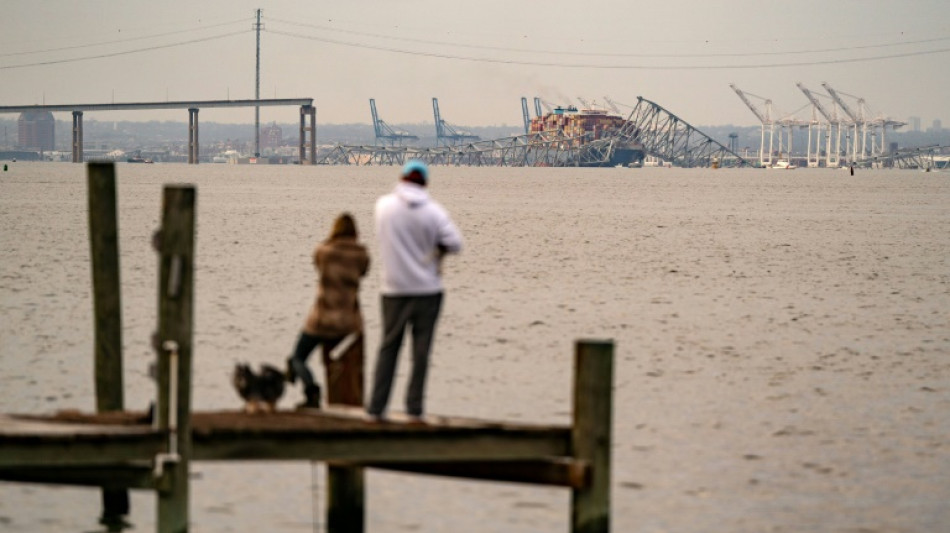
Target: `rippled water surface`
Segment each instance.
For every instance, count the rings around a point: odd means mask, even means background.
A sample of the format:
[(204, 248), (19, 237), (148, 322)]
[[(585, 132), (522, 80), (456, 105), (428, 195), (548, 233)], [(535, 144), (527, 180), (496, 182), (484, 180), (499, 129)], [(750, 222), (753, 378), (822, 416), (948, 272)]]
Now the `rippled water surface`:
[[(616, 343), (612, 493), (613, 531), (867, 531), (937, 531), (950, 521), (950, 281), (950, 175), (939, 173), (817, 170), (543, 169), (434, 167), (431, 191), (452, 213), (467, 240), (465, 252), (445, 263), (447, 298), (435, 346), (427, 398), (430, 413), (567, 425), (570, 419), (573, 341), (579, 338), (612, 338)], [(156, 321), (156, 258), (148, 242), (158, 226), (162, 185), (179, 181), (198, 185), (194, 407), (201, 410), (240, 408), (227, 376), (236, 360), (279, 364), (289, 354), (315, 288), (309, 254), (341, 210), (353, 212), (373, 256), (372, 205), (395, 181), (395, 167), (355, 167), (118, 165), (126, 406), (142, 410), (155, 395), (146, 371), (152, 356), (147, 341)], [(60, 163), (15, 163), (0, 178), (0, 412), (35, 413), (94, 408), (90, 269), (85, 167)], [(569, 530), (569, 492), (560, 489), (370, 472), (367, 478), (368, 531), (545, 532)], [(191, 519), (193, 532), (314, 531), (323, 527), (323, 466), (295, 462), (193, 463)], [(96, 532), (100, 495), (95, 489), (0, 483), (0, 532)], [(379, 326), (376, 271), (372, 269), (362, 288), (369, 369), (373, 364)], [(131, 521), (135, 531), (154, 531), (154, 494), (133, 492)], [(401, 410), (408, 362), (402, 361), (391, 408)], [(301, 397), (296, 389), (282, 399), (281, 408), (291, 408)]]

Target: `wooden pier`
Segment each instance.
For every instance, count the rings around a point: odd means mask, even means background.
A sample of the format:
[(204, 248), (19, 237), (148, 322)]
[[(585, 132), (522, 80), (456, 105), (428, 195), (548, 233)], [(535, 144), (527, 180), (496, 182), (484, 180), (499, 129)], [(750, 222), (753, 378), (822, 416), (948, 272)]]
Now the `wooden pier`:
[[(610, 530), (610, 494), (613, 345), (611, 341), (578, 341), (575, 345), (573, 424), (569, 426), (548, 426), (429, 416), (424, 424), (413, 424), (397, 415), (383, 423), (366, 422), (357, 400), (363, 391), (334, 391), (334, 383), (328, 380), (330, 404), (326, 409), (247, 414), (238, 411), (194, 412), (191, 405), (195, 188), (188, 186), (164, 187), (162, 227), (155, 245), (160, 256), (157, 397), (153, 416), (122, 410), (121, 349), (118, 285), (118, 256), (114, 167), (110, 164), (89, 164), (90, 218), (96, 324), (96, 361), (97, 413), (61, 412), (49, 415), (0, 415), (0, 480), (102, 487), (104, 522), (128, 512), (127, 489), (150, 489), (158, 495), (157, 528), (160, 533), (188, 532), (189, 468), (190, 461), (305, 460), (328, 464), (327, 529), (332, 532), (362, 532), (364, 528), (364, 468), (373, 468), (562, 487), (571, 490), (571, 532), (604, 533)], [(331, 404), (344, 396), (350, 405)]]

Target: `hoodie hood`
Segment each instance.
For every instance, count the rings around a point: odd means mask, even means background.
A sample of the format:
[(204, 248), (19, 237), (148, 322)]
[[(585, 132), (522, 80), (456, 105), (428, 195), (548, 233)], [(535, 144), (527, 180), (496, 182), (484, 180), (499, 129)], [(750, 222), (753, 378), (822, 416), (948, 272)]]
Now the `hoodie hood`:
[(430, 198), (428, 191), (424, 188), (416, 184), (407, 182), (399, 182), (395, 188), (394, 193), (399, 199), (407, 204), (410, 208), (414, 209), (422, 206), (429, 202)]

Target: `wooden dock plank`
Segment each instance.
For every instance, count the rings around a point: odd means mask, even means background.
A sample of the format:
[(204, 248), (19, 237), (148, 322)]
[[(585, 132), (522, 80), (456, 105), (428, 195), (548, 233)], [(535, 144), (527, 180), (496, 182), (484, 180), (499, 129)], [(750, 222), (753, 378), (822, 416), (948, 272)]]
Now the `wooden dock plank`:
[(45, 467), (14, 467), (0, 468), (0, 480), (21, 482), (100, 487), (110, 490), (131, 489), (157, 489), (160, 485), (160, 480), (154, 474), (154, 469), (150, 461), (120, 466), (112, 466), (104, 467), (96, 465), (88, 466), (64, 466), (60, 465)]
[(369, 423), (362, 419), (362, 410), (349, 408), (333, 408), (320, 411), (281, 412), (263, 415), (248, 415), (238, 412), (197, 413), (193, 415), (193, 451), (195, 460), (252, 459), (343, 461), (360, 463), (379, 462), (469, 460), (499, 460), (532, 459), (549, 456), (563, 456), (569, 453), (570, 429), (566, 427), (533, 426), (485, 422), (480, 420), (440, 417), (431, 417), (425, 425), (408, 424), (397, 418), (382, 424)]
[[(370, 423), (362, 419), (361, 411), (343, 408), (317, 411), (287, 411), (265, 414), (248, 414), (238, 411), (194, 412), (192, 416), (193, 460), (294, 460), (343, 461), (355, 463), (385, 463), (472, 460), (517, 460), (567, 456), (570, 452), (570, 429), (566, 427), (495, 423), (469, 419), (433, 417), (424, 425), (405, 423), (396, 418), (386, 423)], [(133, 460), (148, 460), (167, 448), (166, 436), (149, 425), (134, 422), (142, 417), (131, 413), (85, 414), (72, 412), (44, 417), (38, 416), (22, 417), (0, 416), (0, 467), (25, 466), (118, 464)]]
[(569, 445), (566, 438), (548, 434), (504, 432), (485, 433), (479, 432), (452, 433), (411, 431), (401, 432), (352, 432), (331, 434), (272, 431), (252, 434), (223, 432), (203, 436), (193, 435), (193, 458), (197, 460), (233, 460), (237, 459), (339, 461), (362, 463), (373, 462), (471, 460), (500, 460), (523, 459), (566, 455)]
[(166, 448), (166, 437), (149, 426), (132, 426), (66, 423), (18, 418), (0, 414), (0, 467), (50, 466), (55, 465), (106, 465), (138, 460), (148, 460)]

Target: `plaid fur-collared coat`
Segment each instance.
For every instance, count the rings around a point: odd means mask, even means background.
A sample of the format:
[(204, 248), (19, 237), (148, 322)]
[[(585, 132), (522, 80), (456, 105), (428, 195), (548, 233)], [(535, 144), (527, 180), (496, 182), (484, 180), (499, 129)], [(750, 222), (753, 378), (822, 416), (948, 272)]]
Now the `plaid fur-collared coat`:
[(352, 238), (346, 236), (322, 242), (313, 253), (313, 263), (319, 275), (317, 297), (309, 312), (303, 328), (304, 332), (310, 335), (332, 338), (343, 337), (350, 333), (362, 330), (363, 324), (359, 303), (359, 287), (361, 278), (367, 273), (369, 266), (369, 256), (365, 247)]

